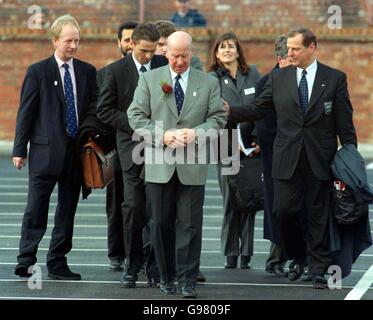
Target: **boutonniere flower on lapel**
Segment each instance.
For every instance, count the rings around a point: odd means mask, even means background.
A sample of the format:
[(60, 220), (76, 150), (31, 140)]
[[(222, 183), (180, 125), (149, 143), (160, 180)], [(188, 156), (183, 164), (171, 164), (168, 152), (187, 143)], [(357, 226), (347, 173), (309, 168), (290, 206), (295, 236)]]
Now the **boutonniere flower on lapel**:
[(173, 89), (173, 88), (169, 83), (162, 81), (161, 83), (161, 87), (164, 94), (164, 97), (167, 97), (172, 93)]

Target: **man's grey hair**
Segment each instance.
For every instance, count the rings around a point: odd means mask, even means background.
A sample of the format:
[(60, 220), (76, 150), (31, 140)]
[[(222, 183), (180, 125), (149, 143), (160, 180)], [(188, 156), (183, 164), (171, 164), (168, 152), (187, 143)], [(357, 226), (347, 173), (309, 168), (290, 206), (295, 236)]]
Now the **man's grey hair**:
[(287, 43), (287, 36), (285, 35), (281, 35), (277, 37), (275, 41), (275, 57), (281, 57), (282, 59), (286, 59), (288, 54)]

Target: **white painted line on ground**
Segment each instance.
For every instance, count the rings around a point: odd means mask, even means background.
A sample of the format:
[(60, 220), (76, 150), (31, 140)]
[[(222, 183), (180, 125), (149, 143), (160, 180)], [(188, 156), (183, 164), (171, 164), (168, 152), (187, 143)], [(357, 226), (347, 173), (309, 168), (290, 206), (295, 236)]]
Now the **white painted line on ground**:
[(355, 286), (347, 295), (344, 300), (360, 300), (367, 291), (371, 286), (373, 283), (373, 265), (372, 265)]
[[(82, 207), (97, 207), (105, 209), (106, 205), (104, 202), (100, 203), (85, 203), (79, 202), (78, 205), (78, 209)], [(0, 202), (0, 205), (20, 206), (26, 207), (26, 203), (24, 202)], [(205, 210), (222, 210), (223, 208), (223, 206), (219, 205), (207, 205), (202, 207)], [(51, 201), (50, 206), (56, 206), (57, 204)]]
[[(310, 284), (299, 284), (281, 283), (283, 284), (277, 283), (251, 283), (239, 282), (241, 283), (233, 282), (207, 282), (199, 286), (199, 288), (205, 288), (211, 286), (225, 286), (230, 287), (234, 286), (239, 287), (248, 287), (252, 286), (257, 287), (288, 287), (309, 288), (313, 286)], [(74, 280), (69, 281), (65, 280), (49, 280), (45, 279), (47, 280), (42, 280), (42, 282), (51, 283), (72, 283), (76, 285), (81, 283), (92, 284), (112, 284), (124, 286), (118, 281), (110, 281), (104, 280), (100, 281), (98, 280), (92, 281), (88, 280), (72, 281)], [(11, 279), (0, 279), (0, 282), (27, 282), (27, 280)], [(141, 281), (137, 281), (136, 284), (144, 285), (144, 289), (146, 288), (147, 282)], [(354, 288), (351, 286), (343, 286), (342, 289), (349, 289)], [(6, 297), (0, 297), (0, 299), (6, 299), (11, 297), (4, 296)], [(48, 298), (49, 299), (66, 299), (64, 298)], [(22, 299), (22, 297), (13, 297), (17, 299)], [(37, 297), (30, 297), (31, 299), (35, 299)], [(75, 298), (69, 297), (68, 299), (73, 299)], [(97, 301), (97, 298), (92, 299)], [(82, 299), (81, 297), (76, 299)]]
[[(75, 218), (84, 217), (89, 217), (87, 218), (94, 217), (101, 217), (106, 219), (106, 212), (100, 213), (94, 214), (96, 213), (83, 213), (77, 212), (75, 216)], [(5, 216), (9, 217), (16, 216), (22, 216), (24, 215), (23, 211), (22, 213), (18, 212), (17, 213), (11, 212), (0, 212), (0, 216)], [(48, 217), (54, 217), (55, 215), (54, 213), (50, 213), (49, 215), (48, 213)]]
[[(106, 218), (106, 212), (100, 213), (87, 213), (77, 212), (76, 215), (77, 218), (82, 217), (102, 217)], [(10, 216), (8, 217), (15, 216), (22, 216), (25, 214), (22, 212), (0, 212), (0, 216)], [(208, 214), (204, 214), (203, 217), (203, 219), (222, 219), (223, 217), (223, 215), (222, 214), (218, 215)], [(256, 219), (263, 219), (263, 218), (260, 213), (258, 215), (257, 213)], [(49, 212), (48, 217), (54, 217), (55, 215), (54, 213), (50, 213)]]
[[(74, 236), (72, 241), (77, 240), (107, 240), (107, 237), (105, 236)], [(0, 239), (20, 239), (20, 235), (0, 235)], [(202, 238), (202, 241), (221, 241), (221, 239), (219, 238)], [(267, 242), (269, 243), (271, 241), (264, 239), (255, 239), (254, 237), (254, 241), (257, 242)], [(44, 236), (43, 239), (47, 240), (51, 239), (51, 236)]]
[[(107, 252), (107, 248), (100, 249), (96, 249), (90, 248), (91, 249), (83, 248), (74, 248), (70, 251), (75, 252)], [(202, 250), (201, 253), (208, 254), (217, 254), (221, 255), (221, 251), (217, 250)], [(17, 251), (20, 249), (17, 247), (0, 247), (0, 250), (9, 251)], [(254, 255), (268, 255), (268, 251), (263, 251), (265, 252), (259, 251), (254, 251)], [(358, 257), (373, 257), (373, 254), (362, 254)], [(46, 248), (38, 248), (39, 251), (47, 251), (50, 249)]]
[[(107, 252), (107, 248), (101, 248), (103, 249), (95, 248), (74, 248), (70, 251), (73, 252)], [(221, 251), (217, 250), (202, 250), (201, 253), (212, 254), (220, 254), (221, 256)], [(9, 251), (17, 251), (20, 249), (17, 247), (0, 247), (0, 250)], [(257, 254), (263, 255), (262, 254), (268, 255), (268, 253), (267, 251), (263, 252), (258, 251), (254, 251), (254, 255)], [(38, 251), (47, 251), (50, 249), (46, 248), (38, 248)], [(373, 254), (371, 255), (372, 257), (373, 255)]]
[(0, 177), (0, 181), (26, 181), (27, 183), (28, 179), (28, 178), (11, 177), (10, 177)]
[(25, 184), (19, 185), (11, 185), (3, 184), (5, 185), (0, 185), (0, 189), (28, 189), (28, 185), (23, 185)]
[[(0, 177), (0, 181), (28, 181), (28, 177)], [(209, 185), (207, 184), (217, 185), (218, 183), (218, 181), (217, 180), (207, 179), (206, 184)]]
[[(74, 235), (73, 240), (107, 240), (107, 237), (103, 236), (75, 236)], [(0, 235), (0, 239), (20, 239), (21, 236), (20, 235), (14, 236), (16, 235)], [(43, 239), (48, 240), (46, 239), (51, 239), (51, 236), (43, 236)]]
[[(109, 269), (109, 262), (104, 264), (90, 263), (70, 263), (69, 261), (68, 265), (70, 266), (79, 267), (104, 267)], [(209, 270), (207, 269), (218, 270), (225, 270), (225, 268), (222, 264), (218, 266), (200, 266), (200, 269), (204, 269)], [(9, 266), (16, 266), (17, 262), (15, 261), (13, 262), (0, 262), (0, 265)], [(367, 271), (365, 270), (357, 269), (353, 269), (352, 272), (355, 273), (364, 273)], [(250, 270), (261, 271), (265, 272), (263, 268), (258, 268), (252, 267)], [(46, 263), (39, 263), (38, 261), (37, 265), (42, 266), (46, 266)]]
[[(107, 226), (105, 224), (101, 225), (85, 225), (78, 224), (74, 225), (74, 228), (107, 228)], [(21, 224), (11, 223), (2, 223), (1, 222), (0, 227), (21, 227)], [(221, 230), (221, 227), (204, 227), (201, 229), (206, 230)], [(263, 231), (263, 228), (259, 227), (257, 227), (256, 226), (255, 231)], [(53, 228), (54, 226), (55, 225), (49, 224), (48, 223), (47, 227)]]
[[(9, 196), (18, 197), (27, 197), (27, 193), (25, 192), (0, 192), (0, 196), (9, 197)], [(205, 195), (205, 199), (221, 199), (222, 201), (222, 196), (220, 195)], [(98, 194), (93, 197), (97, 198), (105, 198), (106, 200), (106, 194)], [(51, 195), (52, 197), (56, 197), (59, 195), (56, 193), (52, 193)], [(1, 201), (0, 204), (2, 203)], [(91, 197), (90, 199), (92, 199)]]
[[(100, 203), (85, 203), (79, 202), (78, 204), (78, 208), (81, 207), (100, 207), (105, 208), (105, 204), (104, 202)], [(21, 205), (22, 206), (26, 206), (26, 203), (24, 202), (19, 202), (13, 201), (15, 202), (0, 202), (0, 205), (6, 205), (17, 206)], [(54, 202), (52, 202), (51, 201), (50, 206), (54, 206), (58, 205)]]

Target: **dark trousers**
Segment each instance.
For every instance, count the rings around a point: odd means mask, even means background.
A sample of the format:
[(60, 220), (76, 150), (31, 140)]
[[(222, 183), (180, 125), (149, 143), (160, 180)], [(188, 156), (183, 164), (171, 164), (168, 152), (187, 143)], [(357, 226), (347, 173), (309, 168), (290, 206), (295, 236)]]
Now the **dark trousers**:
[(204, 185), (198, 186), (184, 185), (179, 181), (176, 172), (169, 182), (164, 184), (156, 183), (147, 183), (146, 191), (150, 210), (150, 236), (161, 278), (161, 280), (169, 282), (174, 280), (176, 271), (179, 284), (195, 283), (198, 274), (201, 249), (202, 235), (202, 226), (203, 206), (205, 190)]
[[(303, 149), (299, 158), (296, 169), (292, 177), (288, 180), (274, 180), (274, 214), (278, 219), (280, 227), (281, 241), (289, 259), (293, 259), (298, 263), (305, 263), (307, 257), (310, 273), (325, 273), (331, 262), (329, 246), (329, 234), (328, 223), (331, 212), (331, 194), (332, 182), (319, 180), (315, 177), (309, 164), (305, 150)], [(305, 210), (305, 219), (299, 219), (299, 214), (304, 214)]]
[(275, 265), (279, 265), (283, 267), (285, 266), (287, 259), (284, 249), (280, 246), (274, 243), (271, 243), (269, 255), (266, 261), (266, 267), (270, 267)]
[(227, 175), (222, 175), (221, 173), (223, 166), (220, 164), (217, 165), (218, 173), (218, 179), (219, 185), (223, 198), (224, 214), (221, 235), (221, 245), (223, 256), (239, 256), (241, 255), (253, 257), (255, 224), (255, 219), (256, 211), (246, 212), (248, 213), (236, 212), (234, 211), (231, 201), (230, 189)]
[(37, 261), (36, 257), (38, 246), (46, 231), (47, 227), (49, 205), (51, 194), (56, 184), (58, 184), (58, 194), (57, 205), (54, 218), (54, 226), (47, 256), (47, 263), (48, 269), (67, 264), (65, 255), (72, 249), (72, 242), (74, 218), (79, 197), (81, 185), (81, 168), (77, 156), (74, 152), (73, 144), (68, 143), (63, 170), (61, 174), (57, 176), (49, 175), (42, 175), (32, 172), (29, 173), (29, 186), (27, 204), (23, 218), (21, 236), (19, 248), (20, 252), (17, 258), (18, 263), (28, 265), (33, 265)]
[(126, 273), (133, 275), (137, 275), (139, 272), (143, 263), (143, 247), (142, 230), (146, 223), (146, 206), (145, 187), (143, 179), (140, 176), (143, 165), (139, 165), (133, 164), (130, 168), (123, 170), (123, 192), (124, 200), (122, 204), (123, 229), (125, 250), (127, 262), (127, 266)]
[(108, 255), (109, 259), (117, 259), (124, 260), (125, 256), (124, 244), (123, 229), (122, 207), (123, 199), (123, 182), (122, 171), (115, 171), (113, 180), (106, 188), (106, 208), (108, 227)]

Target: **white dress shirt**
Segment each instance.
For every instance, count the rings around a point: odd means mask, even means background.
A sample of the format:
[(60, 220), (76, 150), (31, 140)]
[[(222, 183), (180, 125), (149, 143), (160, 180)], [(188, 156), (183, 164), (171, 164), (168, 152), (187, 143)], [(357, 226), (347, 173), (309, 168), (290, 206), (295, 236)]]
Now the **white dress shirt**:
[[(310, 99), (311, 95), (315, 79), (317, 68), (317, 61), (315, 58), (314, 61), (305, 69), (307, 73), (306, 76), (307, 83), (308, 87), (308, 102)], [(304, 69), (297, 67), (297, 85), (299, 88), (299, 84), (302, 76), (302, 73)]]
[[(180, 74), (181, 78), (180, 77), (179, 82), (184, 93), (184, 97), (186, 92), (189, 76), (190, 70), (190, 66), (184, 73)], [(175, 87), (176, 79), (176, 78), (178, 74), (171, 69), (171, 66), (170, 68), (172, 83), (173, 88)]]
[(137, 71), (138, 71), (138, 74), (142, 73), (142, 71), (140, 71), (141, 66), (143, 66), (146, 68), (146, 72), (147, 71), (151, 70), (151, 59), (147, 64), (143, 65), (137, 61), (135, 57), (133, 51), (132, 53), (132, 57), (135, 63)]

